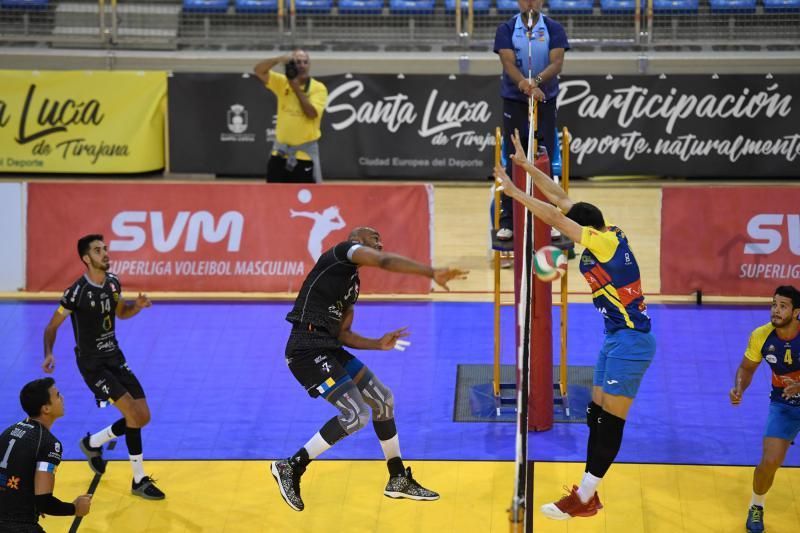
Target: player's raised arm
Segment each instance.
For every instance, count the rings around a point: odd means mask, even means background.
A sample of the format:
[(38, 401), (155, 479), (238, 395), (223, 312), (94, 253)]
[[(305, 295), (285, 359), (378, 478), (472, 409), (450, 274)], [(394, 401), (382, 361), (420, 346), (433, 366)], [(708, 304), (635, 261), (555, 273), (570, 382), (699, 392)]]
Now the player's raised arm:
[(534, 216), (542, 221), (546, 224), (554, 227), (574, 242), (580, 243), (582, 238), (583, 227), (579, 224), (565, 216), (557, 207), (537, 199), (529, 195), (517, 187), (510, 178), (502, 167), (498, 165), (495, 167), (494, 174), (498, 187), (506, 194), (529, 209)]
[(470, 271), (453, 268), (438, 268), (420, 263), (414, 260), (398, 254), (388, 253), (365, 247), (359, 247), (352, 255), (351, 261), (361, 266), (372, 266), (394, 272), (418, 275), (430, 278), (444, 289), (449, 291), (448, 281), (465, 279)]

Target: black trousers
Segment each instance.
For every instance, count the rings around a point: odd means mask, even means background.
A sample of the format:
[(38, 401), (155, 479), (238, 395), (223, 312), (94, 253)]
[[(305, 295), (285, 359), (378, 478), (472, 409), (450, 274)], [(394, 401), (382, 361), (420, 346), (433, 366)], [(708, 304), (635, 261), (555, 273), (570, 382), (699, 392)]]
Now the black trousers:
[[(513, 165), (510, 156), (515, 152), (511, 138), (515, 129), (519, 130), (520, 140), (522, 141), (523, 149), (527, 150), (527, 141), (529, 133), (528, 103), (505, 99), (503, 99), (503, 119), (504, 153), (507, 162), (505, 171), (513, 178), (512, 169)], [(546, 102), (538, 102), (537, 107), (538, 124), (537, 137), (542, 145), (547, 149), (548, 156), (552, 160), (556, 147), (556, 99), (554, 98)], [(501, 195), (500, 228), (513, 229), (513, 200), (505, 195)]]

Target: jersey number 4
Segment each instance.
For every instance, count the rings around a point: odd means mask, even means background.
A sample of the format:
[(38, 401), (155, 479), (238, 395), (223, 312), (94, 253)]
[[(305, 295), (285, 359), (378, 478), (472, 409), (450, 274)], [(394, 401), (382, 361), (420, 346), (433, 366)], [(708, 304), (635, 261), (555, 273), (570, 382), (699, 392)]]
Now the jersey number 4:
[(5, 469), (7, 468), (10, 455), (16, 441), (16, 439), (11, 439), (0, 463), (0, 468)]
[(790, 349), (786, 349), (784, 359), (784, 363), (789, 366), (791, 366), (793, 362), (791, 351)]

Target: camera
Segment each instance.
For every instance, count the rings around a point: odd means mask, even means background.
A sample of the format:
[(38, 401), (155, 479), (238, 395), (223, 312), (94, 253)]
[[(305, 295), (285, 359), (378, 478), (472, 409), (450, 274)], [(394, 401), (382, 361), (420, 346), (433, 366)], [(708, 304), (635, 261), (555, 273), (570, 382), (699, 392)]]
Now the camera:
[(298, 76), (298, 68), (296, 62), (293, 60), (289, 60), (285, 65), (285, 74), (288, 80), (292, 80)]

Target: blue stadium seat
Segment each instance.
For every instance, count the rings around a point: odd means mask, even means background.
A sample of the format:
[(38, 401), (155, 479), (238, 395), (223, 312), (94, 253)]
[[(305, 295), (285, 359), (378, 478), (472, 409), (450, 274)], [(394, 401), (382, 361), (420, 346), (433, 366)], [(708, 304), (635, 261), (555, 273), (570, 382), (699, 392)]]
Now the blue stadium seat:
[(754, 13), (756, 9), (756, 0), (710, 0), (710, 4), (712, 13)]
[(498, 0), (496, 5), (498, 13), (507, 14), (511, 15), (519, 12), (519, 8), (517, 0)]
[(183, 12), (200, 13), (225, 13), (228, 8), (228, 0), (183, 0)]
[(764, 6), (764, 11), (769, 13), (782, 12), (800, 12), (800, 0), (763, 0)]
[[(490, 0), (473, 0), (473, 13), (480, 13), (484, 14), (489, 12), (490, 8)], [(447, 12), (451, 13), (455, 11), (456, 4), (456, 0), (445, 0), (445, 7)], [(462, 10), (466, 10), (468, 7), (468, 0), (461, 0)]]
[(432, 14), (434, 11), (434, 0), (390, 0), (390, 12), (396, 14)]
[(553, 14), (592, 14), (593, 6), (593, 0), (549, 0), (549, 12)]
[(698, 0), (654, 0), (653, 7), (654, 12), (659, 13), (698, 13)]
[(276, 13), (278, 9), (278, 0), (235, 0), (235, 11), (238, 13)]
[(600, 0), (601, 12), (604, 14), (614, 14), (635, 13), (636, 0)]
[(7, 9), (41, 10), (47, 8), (49, 4), (49, 0), (2, 0), (0, 4), (1, 7)]
[(295, 0), (295, 8), (297, 13), (330, 13), (333, 6), (333, 0)]
[(384, 0), (340, 0), (338, 5), (340, 13), (355, 14), (381, 14), (384, 4)]

